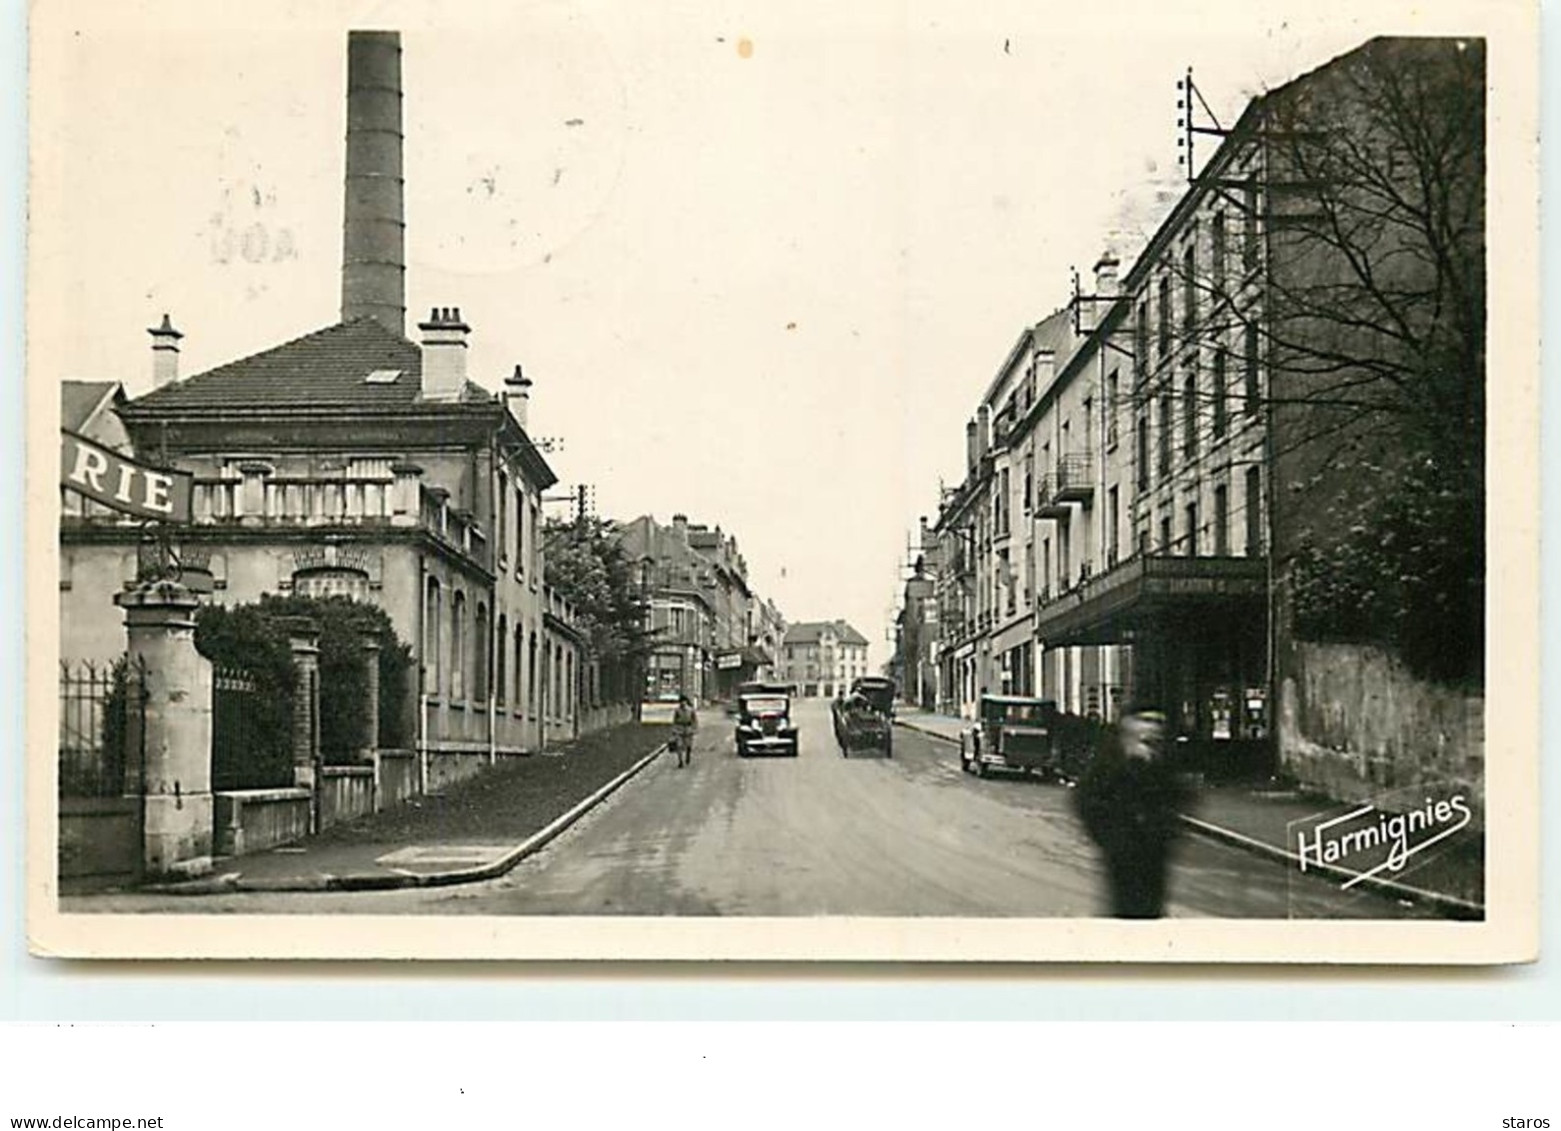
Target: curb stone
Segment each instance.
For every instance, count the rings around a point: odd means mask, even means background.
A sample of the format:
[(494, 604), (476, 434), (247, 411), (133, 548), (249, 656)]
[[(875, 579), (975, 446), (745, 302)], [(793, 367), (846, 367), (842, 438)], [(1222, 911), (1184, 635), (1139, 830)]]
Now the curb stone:
[(371, 872), (320, 875), (269, 880), (245, 880), (240, 873), (185, 882), (144, 886), (136, 890), (147, 893), (175, 895), (204, 895), (243, 892), (289, 892), (368, 891), (440, 887), (489, 880), (507, 873), (522, 861), (540, 850), (632, 779), (669, 748), (662, 744), (603, 786), (498, 859), (479, 866), (428, 873)]
[[(1485, 904), (1416, 887), (1393, 880), (1371, 876), (1360, 881), (1360, 886), (1367, 887), (1386, 897), (1432, 906), (1448, 917), (1463, 920), (1484, 920)], [(1300, 868), (1300, 857), (1288, 849), (1269, 844), (1186, 814), (1180, 814), (1180, 820), (1192, 833)], [(1308, 871), (1317, 871), (1339, 880), (1355, 879), (1358, 873), (1331, 865), (1308, 863)], [(922, 735), (954, 745), (958, 741), (937, 731), (920, 727), (910, 722), (896, 720), (897, 724)]]
[[(1463, 920), (1482, 920), (1486, 917), (1484, 904), (1374, 876), (1360, 878), (1359, 884), (1387, 897), (1433, 907), (1448, 917)], [(1180, 819), (1193, 833), (1300, 868), (1301, 856), (1285, 848), (1272, 845), (1182, 813)], [(1316, 871), (1338, 880), (1356, 880), (1358, 873), (1324, 863), (1308, 863), (1307, 872)]]

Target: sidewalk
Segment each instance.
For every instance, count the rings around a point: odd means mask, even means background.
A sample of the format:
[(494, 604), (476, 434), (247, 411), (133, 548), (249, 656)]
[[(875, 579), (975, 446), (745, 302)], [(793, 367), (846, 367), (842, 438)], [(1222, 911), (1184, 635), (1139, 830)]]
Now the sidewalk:
[(451, 884), (497, 877), (548, 842), (654, 760), (664, 747), (666, 728), (646, 723), (628, 723), (588, 735), (558, 751), (508, 761), (439, 792), (415, 798), (400, 806), (332, 828), (296, 844), (244, 856), (219, 858), (210, 877), (141, 889), (165, 893), (200, 894), (235, 891), (366, 890)]
[[(1343, 809), (1338, 802), (1272, 786), (1234, 785), (1202, 788), (1193, 810), (1182, 818), (1194, 832), (1299, 867), (1298, 834)], [(1406, 869), (1391, 880), (1375, 876), (1360, 882), (1389, 897), (1436, 904), (1444, 913), (1458, 917), (1483, 916), (1483, 853), (1471, 838), (1460, 849), (1444, 853)], [(894, 720), (901, 726), (942, 740), (957, 743), (960, 732), (972, 725), (971, 721), (901, 707)], [(1319, 869), (1342, 879), (1353, 879), (1356, 874), (1342, 869)]]

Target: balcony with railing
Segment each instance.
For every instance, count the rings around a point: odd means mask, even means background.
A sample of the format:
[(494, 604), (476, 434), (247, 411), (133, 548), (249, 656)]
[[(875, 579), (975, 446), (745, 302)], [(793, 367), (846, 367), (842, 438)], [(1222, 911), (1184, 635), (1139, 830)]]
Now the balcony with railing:
[(1058, 462), (1053, 487), (1053, 498), (1056, 503), (1090, 503), (1093, 497), (1094, 483), (1094, 461), (1089, 453), (1076, 453), (1061, 457)]
[(1035, 515), (1037, 519), (1058, 521), (1068, 518), (1071, 513), (1069, 505), (1056, 497), (1056, 477), (1049, 475), (1042, 475), (1037, 479)]
[[(486, 567), (490, 566), (489, 540), (473, 514), (450, 505), (448, 491), (422, 482), (422, 469), (412, 464), (395, 464), (389, 476), (277, 476), (268, 464), (258, 462), (239, 465), (239, 476), (195, 477), (191, 492), (191, 525), (198, 528), (225, 527), (259, 530), (410, 528), (424, 530), (441, 543)], [(93, 505), (65, 506), (61, 528), (140, 527), (143, 521)]]

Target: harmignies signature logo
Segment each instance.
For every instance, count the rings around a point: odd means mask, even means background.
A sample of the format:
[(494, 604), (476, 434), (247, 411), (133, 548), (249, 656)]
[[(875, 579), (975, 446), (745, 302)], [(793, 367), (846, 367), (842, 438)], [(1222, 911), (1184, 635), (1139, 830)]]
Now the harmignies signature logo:
[(1400, 873), (1413, 857), (1465, 828), (1473, 818), (1466, 796), (1460, 793), (1444, 799), (1426, 798), (1423, 805), (1404, 811), (1389, 812), (1371, 802), (1298, 831), (1296, 848), (1301, 872), (1324, 865), (1356, 872), (1342, 886), (1347, 889), (1383, 872)]

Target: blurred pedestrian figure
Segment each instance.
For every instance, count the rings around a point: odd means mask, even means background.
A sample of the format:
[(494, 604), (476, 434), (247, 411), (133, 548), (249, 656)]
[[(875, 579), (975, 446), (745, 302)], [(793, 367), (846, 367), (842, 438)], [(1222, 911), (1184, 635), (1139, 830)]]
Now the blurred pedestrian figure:
[(1116, 726), (1108, 729), (1095, 759), (1084, 772), (1074, 796), (1078, 816), (1104, 856), (1110, 887), (1112, 916), (1122, 918), (1159, 918), (1163, 913), (1170, 851), (1180, 827), (1179, 816), (1192, 797), (1167, 757), (1165, 715), (1149, 705), (1138, 705), (1126, 711)]
[(680, 699), (672, 720), (674, 731), (673, 743), (676, 756), (676, 764), (679, 769), (690, 763), (694, 734), (697, 730), (698, 724), (697, 713), (688, 695), (682, 695)]

